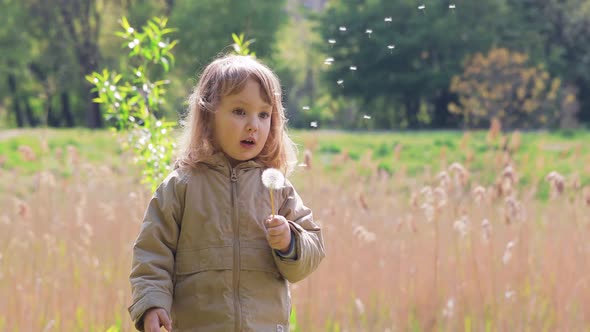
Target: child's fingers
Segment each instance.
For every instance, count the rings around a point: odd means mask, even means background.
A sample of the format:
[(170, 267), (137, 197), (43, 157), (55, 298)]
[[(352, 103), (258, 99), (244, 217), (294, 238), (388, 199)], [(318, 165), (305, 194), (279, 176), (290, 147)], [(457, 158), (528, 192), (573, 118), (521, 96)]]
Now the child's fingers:
[(273, 215), (275, 216), (269, 216), (265, 221), (265, 226), (268, 228), (278, 226), (286, 222), (286, 220), (283, 216), (277, 215)]
[(282, 235), (288, 231), (289, 229), (290, 228), (286, 225), (284, 224), (273, 227), (267, 228), (267, 234), (270, 236), (277, 236)]
[(160, 330), (160, 323), (158, 320), (158, 316), (156, 315), (146, 315), (145, 319), (144, 320), (144, 328), (145, 332), (159, 332)]
[(165, 310), (160, 310), (156, 313), (158, 313), (158, 317), (160, 322), (165, 328), (167, 331), (171, 331), (172, 329), (171, 324), (171, 320)]

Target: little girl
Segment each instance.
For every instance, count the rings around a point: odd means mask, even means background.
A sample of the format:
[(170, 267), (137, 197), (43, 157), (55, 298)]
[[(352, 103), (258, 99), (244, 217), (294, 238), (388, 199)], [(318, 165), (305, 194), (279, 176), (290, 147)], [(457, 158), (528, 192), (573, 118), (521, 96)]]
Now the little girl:
[(217, 59), (206, 67), (190, 98), (190, 107), (180, 146), (180, 156), (173, 171), (157, 189), (147, 208), (142, 227), (133, 249), (133, 260), (130, 278), (133, 300), (129, 312), (138, 330), (159, 331), (162, 325), (169, 331), (236, 331), (288, 331), (291, 306), (288, 284), (302, 280), (315, 270), (325, 256), (321, 230), (313, 221), (311, 210), (305, 206), (290, 182), (286, 179), (282, 189), (275, 191), (274, 203), (278, 208), (277, 215), (272, 215), (268, 189), (261, 182), (261, 173), (268, 168), (276, 168), (288, 174), (296, 164), (294, 144), (286, 133), (286, 120), (281, 101), (281, 88), (278, 79), (270, 69), (251, 57), (230, 55)]

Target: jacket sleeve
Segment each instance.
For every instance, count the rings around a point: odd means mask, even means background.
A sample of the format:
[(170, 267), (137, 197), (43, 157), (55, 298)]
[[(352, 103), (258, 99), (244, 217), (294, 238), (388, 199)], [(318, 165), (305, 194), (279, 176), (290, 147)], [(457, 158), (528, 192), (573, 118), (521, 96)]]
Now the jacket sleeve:
[(290, 259), (281, 257), (275, 252), (272, 253), (276, 264), (280, 272), (289, 282), (294, 283), (303, 279), (312, 273), (319, 265), (322, 260), (325, 256), (325, 250), (321, 230), (319, 226), (313, 222), (313, 215), (311, 210), (303, 204), (302, 200), (289, 181), (287, 179), (285, 188), (283, 190), (283, 203), (278, 212), (288, 220), (293, 234), (295, 235), (295, 241), (296, 259)]
[(128, 308), (130, 315), (138, 330), (143, 331), (143, 315), (149, 308), (156, 307), (164, 308), (169, 314), (171, 309), (173, 292), (173, 276), (174, 260), (183, 211), (186, 186), (181, 179), (178, 172), (174, 171), (162, 183), (157, 189), (146, 210), (140, 232), (133, 246), (133, 252), (132, 267), (130, 277), (133, 304)]

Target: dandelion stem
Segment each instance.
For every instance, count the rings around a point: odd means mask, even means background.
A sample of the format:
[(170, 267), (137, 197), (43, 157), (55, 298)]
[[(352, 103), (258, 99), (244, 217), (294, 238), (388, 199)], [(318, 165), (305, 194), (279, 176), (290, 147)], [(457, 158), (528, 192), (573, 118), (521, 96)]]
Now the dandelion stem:
[(273, 193), (273, 189), (269, 189), (271, 205), (271, 212), (274, 219), (275, 214), (274, 201)]

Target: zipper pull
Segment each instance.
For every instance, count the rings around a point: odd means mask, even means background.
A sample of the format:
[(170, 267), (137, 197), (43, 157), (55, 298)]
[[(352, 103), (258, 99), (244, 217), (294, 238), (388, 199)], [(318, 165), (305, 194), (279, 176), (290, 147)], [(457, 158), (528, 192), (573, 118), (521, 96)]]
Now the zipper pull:
[(231, 168), (231, 182), (237, 182), (237, 176), (236, 172), (234, 168)]

